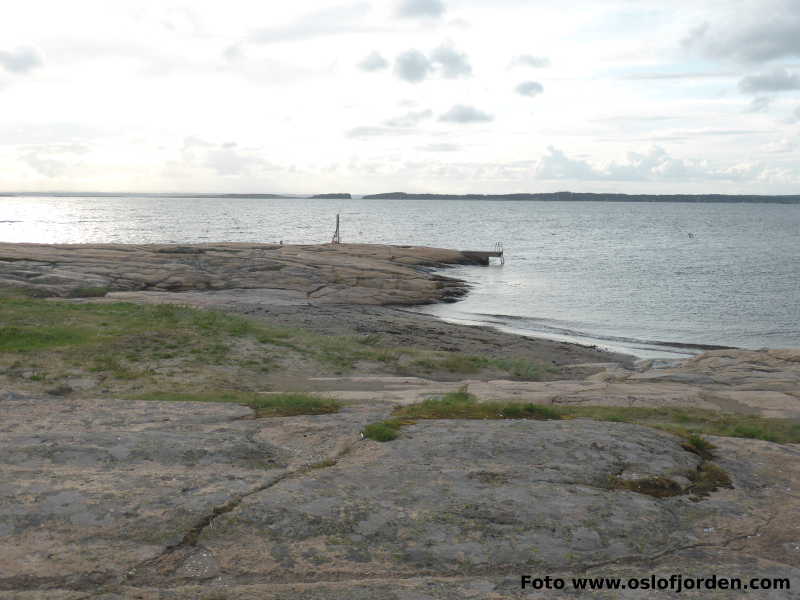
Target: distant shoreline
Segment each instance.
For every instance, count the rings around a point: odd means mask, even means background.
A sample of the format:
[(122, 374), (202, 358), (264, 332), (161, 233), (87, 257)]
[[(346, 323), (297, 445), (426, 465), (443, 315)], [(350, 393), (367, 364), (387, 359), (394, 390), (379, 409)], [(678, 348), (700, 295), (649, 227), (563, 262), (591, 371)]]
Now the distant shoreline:
[(346, 193), (304, 194), (234, 193), (138, 193), (120, 192), (116, 193), (100, 192), (0, 192), (0, 197), (56, 197), (73, 198), (77, 197), (100, 198), (178, 198), (267, 199), (319, 199), (342, 200), (354, 199), (377, 200), (455, 200), (490, 201), (586, 202), (713, 203), (751, 203), (800, 204), (800, 195), (748, 195), (726, 194), (633, 194), (611, 193), (565, 192), (494, 194), (441, 194), (394, 192), (363, 195), (355, 195)]

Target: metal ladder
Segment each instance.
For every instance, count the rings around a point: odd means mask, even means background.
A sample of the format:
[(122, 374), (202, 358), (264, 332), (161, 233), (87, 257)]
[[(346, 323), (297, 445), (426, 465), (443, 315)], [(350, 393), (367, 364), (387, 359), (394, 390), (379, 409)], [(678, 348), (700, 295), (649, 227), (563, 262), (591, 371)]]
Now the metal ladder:
[(499, 241), (495, 243), (494, 247), (494, 251), (498, 253), (499, 254), (500, 262), (501, 265), (504, 265), (504, 251), (502, 242)]

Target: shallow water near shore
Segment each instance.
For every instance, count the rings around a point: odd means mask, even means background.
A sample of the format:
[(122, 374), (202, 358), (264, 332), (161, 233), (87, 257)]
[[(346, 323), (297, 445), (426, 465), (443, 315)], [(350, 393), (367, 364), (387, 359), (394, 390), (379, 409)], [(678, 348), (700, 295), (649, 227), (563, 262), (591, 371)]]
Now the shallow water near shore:
[(240, 241), (315, 243), (330, 240), (336, 213), (342, 214), (342, 239), (346, 242), (385, 243), (490, 250), (498, 240), (506, 246), (505, 266), (451, 268), (446, 274), (472, 282), (472, 292), (462, 302), (419, 308), (424, 312), (449, 320), (490, 325), (518, 333), (597, 345), (643, 357), (681, 357), (709, 346), (800, 347), (800, 209), (799, 205), (563, 202), (504, 202), (397, 200), (311, 200), (305, 199), (0, 197), (0, 240), (7, 242), (74, 243), (120, 243)]

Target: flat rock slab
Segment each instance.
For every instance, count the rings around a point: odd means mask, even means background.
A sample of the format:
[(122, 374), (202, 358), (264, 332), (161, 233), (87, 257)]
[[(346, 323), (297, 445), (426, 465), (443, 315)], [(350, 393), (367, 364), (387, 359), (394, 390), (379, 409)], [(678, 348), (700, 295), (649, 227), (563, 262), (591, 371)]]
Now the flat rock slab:
[[(551, 571), (651, 554), (696, 543), (696, 522), (712, 513), (710, 506), (681, 497), (665, 500), (610, 489), (609, 479), (630, 470), (654, 476), (682, 477), (696, 469), (701, 459), (681, 448), (675, 437), (638, 426), (578, 420), (568, 422), (510, 420), (502, 421), (428, 421), (404, 428), (402, 437), (390, 443), (363, 442), (340, 464), (296, 478), (288, 478), (265, 491), (249, 496), (235, 510), (220, 517), (198, 542), (215, 556), (223, 574), (233, 580), (252, 578), (278, 581), (372, 577), (451, 576), (534, 570)], [(728, 510), (744, 516), (744, 507), (731, 506)]]
[[(612, 488), (610, 478), (664, 477), (680, 483), (702, 460), (683, 449), (675, 436), (640, 426), (584, 420), (556, 421), (499, 420), (493, 421), (431, 420), (405, 426), (399, 439), (383, 444), (358, 438), (365, 424), (387, 417), (391, 405), (378, 399), (356, 403), (338, 414), (254, 420), (246, 408), (228, 404), (16, 399), (0, 399), (0, 599), (5, 600), (237, 599), (341, 598), (429, 600), (538, 597), (519, 588), (519, 575), (644, 577), (650, 575), (789, 577), (794, 588), (800, 589), (800, 452), (795, 446), (732, 438), (711, 438), (718, 447), (716, 462), (730, 474), (734, 484), (698, 499), (686, 494), (663, 499)], [(631, 592), (607, 598), (709, 597), (702, 595)], [(774, 592), (767, 598), (793, 598), (797, 593)], [(553, 591), (546, 598), (576, 597)]]
[[(482, 399), (489, 400), (567, 406), (612, 406), (646, 408), (667, 408), (700, 409), (757, 415), (773, 418), (800, 418), (800, 389), (791, 392), (777, 392), (747, 384), (744, 389), (734, 383), (709, 386), (695, 385), (676, 382), (671, 378), (661, 379), (648, 370), (643, 378), (634, 372), (613, 368), (611, 378), (605, 373), (582, 380), (530, 381), (495, 380), (484, 381), (468, 379), (444, 382), (415, 377), (330, 377), (309, 379), (307, 385), (334, 398), (367, 401), (379, 394), (382, 400), (401, 405), (408, 405), (433, 397), (456, 391), (467, 385), (467, 391)], [(670, 372), (675, 373), (681, 367), (675, 367)]]
[(139, 245), (127, 244), (18, 244), (0, 243), (0, 286), (20, 288), (62, 297), (80, 295), (83, 288), (105, 288), (113, 292), (160, 291), (167, 292), (242, 289), (262, 289), (283, 290), (286, 302), (294, 302), (291, 292), (300, 293), (308, 300), (320, 303), (369, 304), (422, 304), (456, 298), (466, 294), (466, 286), (462, 281), (433, 274), (429, 267), (441, 267), (451, 264), (484, 264), (481, 260), (460, 251), (425, 247), (354, 244), (290, 245), (234, 243), (176, 245), (154, 244)]
[[(191, 532), (219, 509), (310, 464), (336, 456), (357, 440), (363, 424), (382, 417), (388, 409), (354, 410), (318, 417), (253, 419), (251, 409), (232, 404), (24, 398), (0, 401), (0, 590), (67, 587), (86, 590), (106, 582), (119, 580), (133, 569), (181, 543)], [(186, 578), (214, 569), (183, 565)]]
[(800, 394), (800, 349), (779, 349), (745, 350), (729, 349), (709, 351), (675, 364), (659, 368), (656, 361), (645, 361), (640, 368), (640, 372), (626, 377), (631, 381), (669, 381), (707, 387), (733, 386), (742, 390), (786, 392), (792, 394)]

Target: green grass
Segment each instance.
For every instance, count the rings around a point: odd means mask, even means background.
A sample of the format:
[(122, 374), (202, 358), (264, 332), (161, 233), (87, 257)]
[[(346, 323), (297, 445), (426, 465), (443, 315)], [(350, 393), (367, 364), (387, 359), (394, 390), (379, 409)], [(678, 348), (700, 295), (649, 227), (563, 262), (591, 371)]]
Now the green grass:
[(709, 460), (713, 458), (716, 446), (701, 436), (695, 433), (690, 433), (687, 438), (686, 441), (682, 443), (682, 447), (687, 450), (696, 454), (704, 459)]
[[(690, 408), (663, 407), (659, 408), (577, 406), (575, 407), (557, 407), (558, 412), (565, 418), (590, 418), (598, 420), (624, 422), (650, 426), (683, 436), (691, 443), (692, 439), (701, 446), (710, 445), (708, 441), (697, 442), (701, 435), (711, 435), (757, 439), (781, 443), (800, 443), (800, 423), (790, 419), (767, 418), (753, 415), (724, 413), (710, 410)], [(709, 451), (714, 448), (704, 448)]]
[(769, 441), (780, 441), (779, 436), (776, 432), (771, 431), (769, 427), (759, 423), (746, 422), (733, 425), (731, 431), (731, 436), (755, 439), (759, 439)]
[(93, 297), (103, 297), (107, 295), (109, 291), (108, 287), (86, 286), (72, 289), (68, 294), (68, 297), (72, 298)]
[(120, 362), (119, 358), (109, 355), (105, 356), (99, 356), (93, 357), (89, 371), (97, 373), (106, 373), (116, 379), (125, 380), (131, 380), (136, 379), (144, 375), (143, 371), (134, 369)]
[(558, 372), (556, 368), (533, 363), (525, 359), (517, 358), (491, 358), (454, 353), (431, 353), (431, 355), (413, 361), (411, 365), (427, 371), (444, 371), (457, 374), (474, 374), (486, 369), (493, 369), (504, 371), (513, 377), (528, 380), (540, 380), (548, 373)]
[(400, 427), (404, 424), (399, 420), (393, 419), (367, 425), (363, 432), (365, 438), (380, 442), (387, 442), (396, 439), (400, 434)]
[(716, 464), (709, 462), (704, 462), (695, 472), (688, 474), (693, 483), (689, 490), (694, 494), (700, 496), (704, 496), (722, 487), (732, 488), (732, 481), (728, 473)]
[(656, 408), (594, 406), (554, 406), (515, 402), (481, 401), (463, 389), (398, 408), (392, 413), (396, 417), (415, 420), (422, 419), (531, 419), (548, 420), (586, 418), (604, 421), (638, 424), (664, 430), (684, 438), (683, 447), (707, 460), (713, 459), (715, 446), (702, 436), (707, 435), (750, 438), (782, 443), (800, 443), (800, 424), (791, 419), (779, 419), (740, 414), (729, 414), (700, 409), (664, 407)]
[(488, 358), (467, 355), (456, 353), (431, 353), (430, 355), (417, 359), (412, 362), (413, 366), (430, 372), (437, 371), (445, 371), (450, 373), (465, 374), (474, 374), (490, 366), (490, 362)]
[(524, 404), (513, 402), (479, 402), (477, 398), (463, 389), (438, 397), (426, 399), (421, 402), (396, 409), (393, 414), (399, 417), (411, 419), (536, 419), (541, 420), (560, 419), (561, 415), (551, 407), (538, 405), (530, 403)]
[(609, 480), (609, 489), (630, 491), (658, 498), (663, 498), (681, 495), (693, 495), (697, 497), (703, 497), (722, 487), (728, 488), (732, 487), (732, 482), (728, 473), (716, 464), (705, 461), (696, 469), (685, 473), (686, 477), (692, 482), (685, 490), (675, 481), (667, 477), (655, 476), (632, 480), (627, 480), (612, 476)]
[(306, 331), (302, 331), (297, 334), (293, 348), (297, 351), (324, 365), (331, 367), (338, 372), (346, 372), (354, 369), (359, 362), (377, 362), (396, 367), (400, 365), (403, 358), (413, 354), (416, 350), (405, 348), (379, 346), (380, 337), (373, 334), (362, 336), (339, 335), (335, 336), (325, 336)]
[(247, 405), (255, 409), (258, 416), (279, 416), (314, 415), (338, 412), (340, 405), (336, 400), (301, 393), (264, 394), (248, 403)]
[(0, 326), (0, 351), (9, 352), (24, 352), (80, 345), (87, 343), (92, 338), (92, 332), (86, 328), (76, 327), (68, 327), (56, 325), (46, 328), (40, 328), (21, 324), (16, 326)]
[(241, 404), (254, 409), (257, 417), (270, 417), (324, 414), (338, 412), (341, 406), (336, 400), (309, 394), (297, 393), (258, 394), (244, 392), (223, 391), (219, 392), (188, 393), (184, 392), (151, 392), (130, 397), (137, 400), (184, 402), (221, 402)]
[(625, 480), (618, 477), (612, 477), (609, 482), (609, 488), (616, 490), (624, 490), (659, 498), (671, 497), (685, 493), (678, 483), (666, 477), (655, 476), (632, 480)]
[(0, 289), (0, 373), (4, 368), (6, 377), (29, 383), (37, 381), (26, 374), (28, 364), (46, 365), (35, 376), (51, 380), (71, 376), (88, 377), (94, 379), (95, 387), (90, 393), (102, 393), (107, 396), (123, 395), (135, 390), (172, 389), (181, 384), (190, 392), (205, 388), (264, 389), (266, 373), (273, 367), (277, 356), (288, 353), (309, 357), (315, 346), (300, 339), (305, 332), (272, 326), (241, 316), (174, 305), (147, 305), (128, 303), (78, 303), (27, 297), (25, 293)]
[(489, 363), (498, 368), (507, 372), (514, 377), (527, 380), (538, 380), (542, 378), (545, 373), (553, 373), (558, 372), (557, 368), (550, 366), (545, 366), (536, 364), (524, 359), (504, 359), (492, 359)]
[[(183, 388), (190, 392), (206, 389), (230, 389), (249, 390), (268, 389), (270, 374), (290, 363), (293, 370), (318, 369), (325, 373), (343, 374), (363, 365), (377, 372), (407, 375), (452, 373), (457, 375), (500, 370), (518, 378), (537, 379), (548, 369), (521, 359), (497, 359), (447, 352), (386, 345), (379, 334), (355, 335), (322, 335), (305, 329), (284, 327), (237, 315), (173, 305), (147, 305), (121, 302), (107, 303), (79, 303), (30, 297), (25, 290), (0, 289), (0, 374), (3, 369), (11, 384), (31, 384), (38, 381), (30, 377), (27, 363), (46, 365), (36, 377), (59, 384), (58, 378), (88, 377), (93, 380), (93, 389), (82, 384), (87, 393), (100, 393), (109, 397), (150, 390)], [(104, 289), (76, 288), (74, 296), (100, 296)]]

